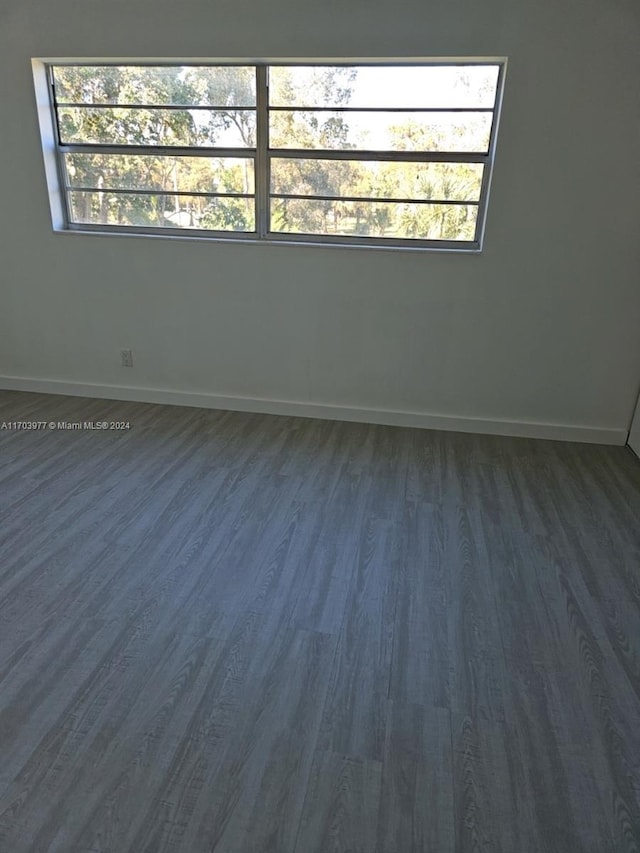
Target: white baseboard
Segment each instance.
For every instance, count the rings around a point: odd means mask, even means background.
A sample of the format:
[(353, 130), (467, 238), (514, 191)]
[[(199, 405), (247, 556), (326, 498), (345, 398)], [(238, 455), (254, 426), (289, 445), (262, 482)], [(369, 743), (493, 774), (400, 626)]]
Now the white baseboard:
[(628, 432), (624, 429), (535, 422), (498, 420), (407, 411), (397, 411), (257, 398), (246, 398), (166, 389), (81, 383), (58, 380), (8, 376), (0, 376), (0, 390), (9, 390), (183, 406), (368, 423), (396, 426), (518, 437), (572, 441), (612, 445), (625, 445)]

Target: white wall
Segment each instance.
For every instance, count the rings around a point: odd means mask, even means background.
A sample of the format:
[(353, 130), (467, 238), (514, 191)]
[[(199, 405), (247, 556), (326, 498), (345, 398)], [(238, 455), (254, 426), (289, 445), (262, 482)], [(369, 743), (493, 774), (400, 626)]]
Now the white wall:
[[(450, 416), (453, 427), (470, 418), (507, 422), (506, 430), (536, 432), (535, 423), (584, 428), (583, 437), (624, 442), (639, 381), (640, 249), (640, 110), (640, 15), (634, 0), (484, 0), (386, 0), (270, 0), (109, 0), (2, 0), (0, 7), (0, 359), (0, 387), (40, 387), (25, 380), (42, 379), (111, 387), (125, 384), (146, 388)], [(31, 56), (240, 56), (411, 56), (508, 55), (509, 67), (484, 254), (473, 255), (206, 243), (139, 238), (57, 235), (51, 231), (30, 67)], [(132, 372), (119, 367), (118, 348), (133, 347), (137, 364)]]

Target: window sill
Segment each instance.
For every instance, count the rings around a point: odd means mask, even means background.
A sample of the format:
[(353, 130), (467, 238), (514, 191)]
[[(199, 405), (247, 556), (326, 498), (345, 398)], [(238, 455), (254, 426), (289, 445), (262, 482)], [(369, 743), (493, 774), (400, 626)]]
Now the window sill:
[(329, 238), (318, 239), (292, 238), (288, 235), (281, 238), (268, 237), (260, 238), (241, 235), (236, 236), (228, 235), (205, 236), (198, 233), (154, 233), (144, 230), (93, 227), (89, 228), (76, 227), (72, 228), (53, 228), (55, 234), (80, 236), (139, 238), (158, 240), (184, 241), (215, 244), (261, 246), (259, 245), (275, 246), (340, 249), (344, 250), (422, 253), (446, 253), (480, 255), (484, 249), (475, 242), (462, 245), (445, 244), (413, 245), (402, 243), (390, 243), (373, 241), (364, 243), (344, 242)]

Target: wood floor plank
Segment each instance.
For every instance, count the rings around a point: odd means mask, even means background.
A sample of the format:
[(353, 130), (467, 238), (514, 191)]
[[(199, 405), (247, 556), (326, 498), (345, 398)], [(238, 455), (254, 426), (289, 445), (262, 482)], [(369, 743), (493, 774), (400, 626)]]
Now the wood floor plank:
[(402, 538), (393, 569), (396, 575), (397, 591), (389, 697), (402, 703), (415, 703), (430, 704), (443, 708), (449, 708), (451, 693), (451, 657), (449, 645), (448, 623), (447, 566), (445, 562), (444, 523), (444, 511), (441, 505), (419, 502), (406, 502), (399, 531)]
[(455, 837), (453, 776), (451, 742), (451, 722), (449, 710), (431, 705), (410, 704), (391, 700), (386, 717), (387, 725), (382, 777), (376, 853), (419, 853), (423, 851), (454, 850)]
[[(559, 813), (564, 814), (565, 822), (559, 827), (554, 824), (548, 833), (548, 814), (545, 810), (547, 792), (533, 787), (529, 769), (518, 738), (517, 728), (508, 723), (470, 715), (452, 713), (455, 820), (455, 851), (490, 851), (494, 853), (507, 853), (515, 850), (531, 853), (543, 850), (554, 853), (564, 850), (579, 850), (577, 832), (572, 824), (567, 796), (555, 805)], [(562, 777), (552, 780), (556, 787), (562, 783)]]
[(327, 689), (330, 665), (334, 655), (335, 641), (333, 637), (288, 626), (279, 630), (280, 636), (259, 637), (262, 650), (250, 667), (243, 696), (245, 710), (243, 723), (231, 735), (223, 762), (212, 777), (208, 795), (200, 799), (184, 838), (185, 849), (192, 849), (197, 843), (212, 851), (227, 851), (252, 848), (270, 853), (293, 851), (309, 777), (322, 706)]
[(396, 529), (385, 520), (370, 517), (361, 527), (355, 564), (350, 580), (349, 594), (343, 606), (344, 618), (338, 639), (334, 666), (321, 727), (319, 745), (322, 750), (355, 757), (381, 761), (383, 757), (396, 601), (396, 585), (394, 553), (398, 546)]
[(447, 510), (445, 517), (444, 559), (447, 579), (446, 604), (450, 661), (450, 685), (449, 706), (452, 711), (470, 713), (473, 717), (482, 716), (496, 720), (504, 720), (503, 690), (506, 676), (503, 645), (498, 616), (492, 565), (486, 548), (486, 524), (480, 508), (471, 510), (463, 505)]
[[(146, 668), (126, 660), (127, 649), (116, 651), (117, 657), (107, 662), (69, 703), (59, 725), (53, 730), (60, 736), (54, 740), (55, 755), (49, 754), (35, 768), (27, 765), (16, 782), (22, 790), (27, 786), (31, 795), (25, 806), (40, 802), (40, 827), (30, 841), (31, 848), (61, 852), (78, 848), (100, 836), (102, 847), (121, 850), (123, 837), (149, 808), (163, 775), (169, 772), (170, 758), (178, 748), (189, 720), (188, 707), (197, 683), (216, 650), (211, 640), (172, 636), (160, 641), (158, 637), (148, 639), (161, 653), (153, 664), (150, 653), (145, 659)], [(38, 825), (26, 807), (21, 818), (24, 838), (28, 837), (27, 829)], [(70, 800), (76, 804), (63, 823), (58, 817)], [(122, 669), (131, 669), (123, 678)], [(139, 702), (142, 692), (145, 696), (144, 702)]]
[(316, 757), (304, 807), (295, 853), (372, 853), (376, 853), (377, 817), (380, 801), (382, 764), (377, 761), (357, 758), (320, 750)]

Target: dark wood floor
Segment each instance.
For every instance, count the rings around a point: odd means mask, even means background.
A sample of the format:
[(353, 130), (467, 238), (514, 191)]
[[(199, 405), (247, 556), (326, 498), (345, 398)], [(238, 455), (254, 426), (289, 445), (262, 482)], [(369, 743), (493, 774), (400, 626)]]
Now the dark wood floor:
[(0, 851), (6, 853), (620, 853), (640, 851), (640, 462), (625, 449), (4, 392), (0, 394), (0, 421), (130, 421), (129, 431), (0, 430)]

